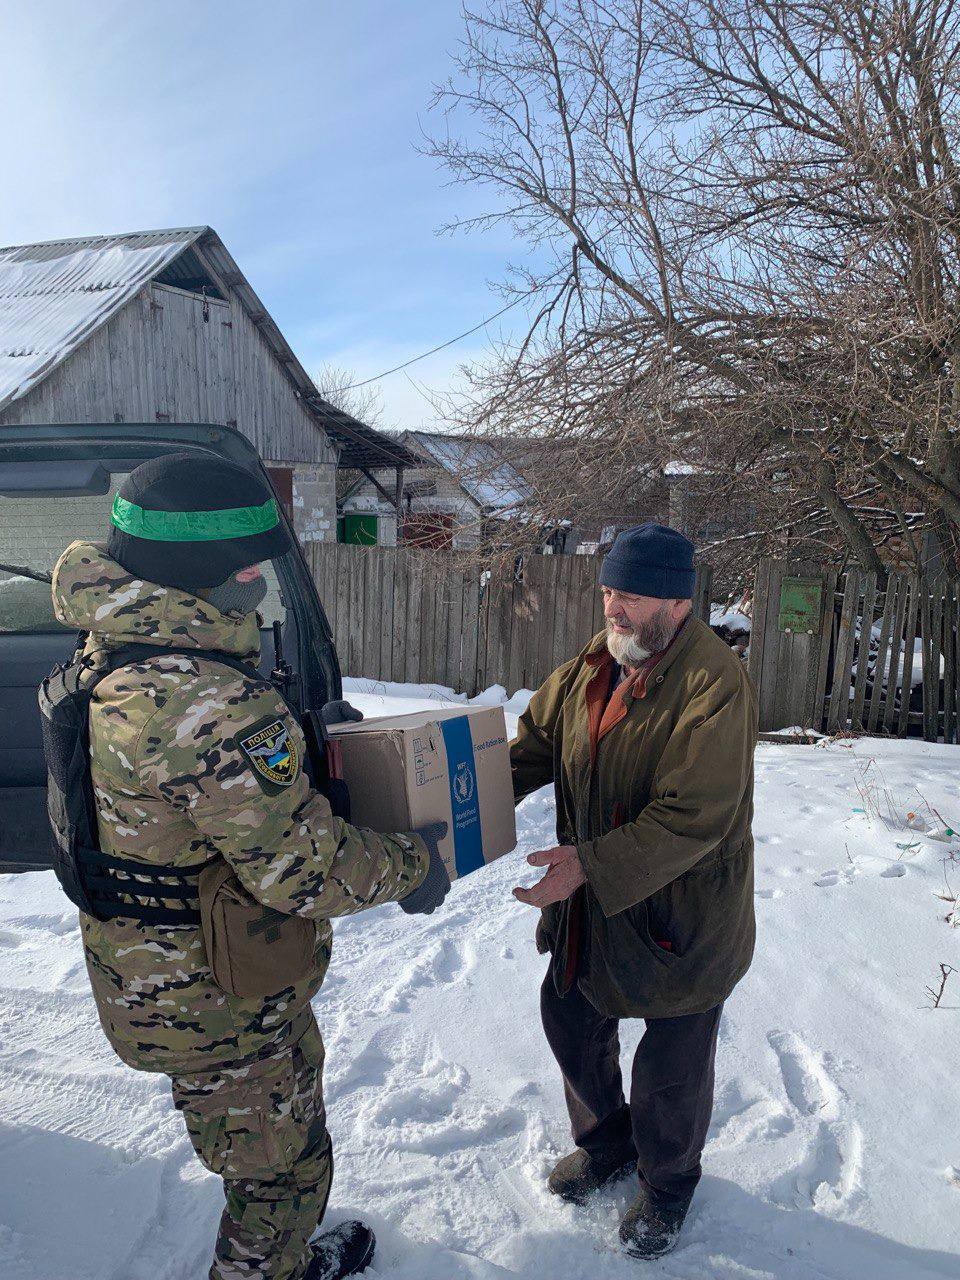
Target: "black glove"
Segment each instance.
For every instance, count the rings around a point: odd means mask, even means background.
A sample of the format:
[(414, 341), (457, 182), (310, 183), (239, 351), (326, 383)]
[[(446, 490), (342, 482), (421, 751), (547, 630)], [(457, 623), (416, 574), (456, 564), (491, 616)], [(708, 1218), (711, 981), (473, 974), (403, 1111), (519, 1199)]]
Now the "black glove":
[(323, 724), (327, 726), (348, 721), (359, 721), (363, 719), (363, 713), (358, 709), (354, 707), (345, 699), (338, 699), (326, 703), (322, 708), (320, 714)]
[(436, 821), (414, 831), (426, 844), (430, 857), (429, 865), (426, 877), (420, 885), (400, 901), (400, 908), (408, 914), (431, 914), (444, 900), (451, 888), (451, 883), (448, 872), (439, 852), (439, 841), (447, 834), (448, 824), (444, 821)]

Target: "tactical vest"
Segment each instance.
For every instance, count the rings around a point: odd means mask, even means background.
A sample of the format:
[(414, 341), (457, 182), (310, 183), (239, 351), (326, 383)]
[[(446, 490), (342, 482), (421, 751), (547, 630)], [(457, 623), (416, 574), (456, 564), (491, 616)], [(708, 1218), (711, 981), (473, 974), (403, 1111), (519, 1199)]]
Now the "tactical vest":
[[(69, 664), (57, 664), (38, 690), (48, 780), (48, 805), (53, 870), (69, 899), (81, 910), (99, 920), (125, 918), (149, 926), (196, 927), (201, 923), (198, 883), (200, 873), (221, 855), (190, 868), (178, 869), (105, 854), (99, 847), (97, 812), (91, 773), (89, 746), (89, 709), (93, 692), (101, 680), (119, 668), (149, 658), (173, 654), (212, 661), (253, 678), (262, 678), (257, 668), (226, 652), (201, 649), (132, 644), (107, 652), (105, 668), (94, 668), (79, 651)], [(324, 784), (316, 775), (321, 744), (311, 740), (324, 732), (319, 717), (312, 714), (307, 725), (308, 749), (307, 772), (313, 785)]]

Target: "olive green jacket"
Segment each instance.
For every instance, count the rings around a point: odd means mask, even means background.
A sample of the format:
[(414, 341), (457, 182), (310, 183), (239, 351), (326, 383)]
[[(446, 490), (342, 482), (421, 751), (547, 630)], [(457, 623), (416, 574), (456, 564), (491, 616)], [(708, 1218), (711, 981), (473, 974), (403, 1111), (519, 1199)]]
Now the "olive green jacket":
[(609, 1016), (668, 1017), (705, 1011), (726, 999), (751, 963), (755, 937), (752, 822), (757, 710), (753, 691), (741, 661), (703, 622), (690, 617), (670, 646), (626, 696), (621, 717), (598, 737), (599, 720), (609, 691), (612, 665), (603, 633), (546, 680), (521, 718), (511, 754), (516, 800), (553, 781), (556, 790), (558, 844), (576, 844), (587, 884), (572, 897), (543, 911), (537, 945), (554, 953), (554, 975), (561, 992), (573, 979), (596, 1008)]

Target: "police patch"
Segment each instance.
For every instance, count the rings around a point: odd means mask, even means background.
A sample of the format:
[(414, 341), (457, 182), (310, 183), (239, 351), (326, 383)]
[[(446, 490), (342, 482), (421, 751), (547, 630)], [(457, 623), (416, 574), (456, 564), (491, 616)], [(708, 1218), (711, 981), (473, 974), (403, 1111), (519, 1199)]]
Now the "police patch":
[(291, 786), (298, 778), (300, 770), (299, 752), (296, 743), (292, 740), (288, 726), (280, 720), (273, 720), (258, 726), (243, 737), (237, 739), (237, 745), (250, 762), (261, 786), (266, 791)]

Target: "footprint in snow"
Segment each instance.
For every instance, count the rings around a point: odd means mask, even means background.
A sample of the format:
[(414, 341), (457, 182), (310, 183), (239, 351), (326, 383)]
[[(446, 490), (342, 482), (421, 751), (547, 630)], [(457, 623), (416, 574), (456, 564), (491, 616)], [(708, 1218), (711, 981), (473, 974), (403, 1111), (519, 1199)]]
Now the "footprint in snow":
[(841, 869), (830, 869), (821, 873), (814, 883), (817, 887), (832, 887), (840, 883), (851, 884), (859, 873), (857, 868), (853, 866), (847, 866)]
[(791, 1032), (774, 1031), (768, 1034), (768, 1042), (776, 1053), (785, 1090), (790, 1103), (802, 1114), (820, 1114), (829, 1119), (836, 1118), (840, 1096), (839, 1090), (830, 1077), (818, 1055), (798, 1036)]
[[(361, 1051), (350, 1057), (343, 1057), (344, 1069), (330, 1072), (325, 1088), (333, 1101), (342, 1102), (358, 1090), (382, 1087), (396, 1064), (395, 1058), (388, 1052), (393, 1037), (382, 1030), (374, 1034)], [(331, 1054), (331, 1062), (336, 1063), (341, 1061), (341, 1055)]]
[(792, 1118), (783, 1106), (761, 1089), (746, 1097), (736, 1081), (730, 1081), (721, 1093), (715, 1105), (709, 1140), (712, 1149), (722, 1150), (758, 1140), (773, 1141), (791, 1132), (795, 1126)]
[(370, 1117), (373, 1123), (383, 1128), (398, 1129), (406, 1128), (411, 1125), (419, 1127), (434, 1126), (448, 1118), (463, 1093), (463, 1073), (451, 1072), (450, 1077), (432, 1082), (422, 1082), (406, 1087), (393, 1088), (389, 1096), (371, 1109)]
[(774, 1031), (768, 1034), (768, 1042), (776, 1055), (786, 1097), (794, 1112), (797, 1125), (806, 1130), (806, 1152), (797, 1167), (780, 1178), (772, 1188), (774, 1199), (791, 1208), (812, 1208), (825, 1212), (833, 1212), (848, 1205), (859, 1190), (863, 1160), (863, 1139), (859, 1125), (847, 1116), (848, 1104), (844, 1094), (833, 1078), (823, 1057), (792, 1032)]
[(422, 989), (449, 986), (462, 978), (472, 969), (472, 962), (460, 942), (447, 936), (429, 944), (423, 952), (403, 968), (397, 980), (388, 987), (384, 994), (384, 1008), (390, 1012), (406, 1012), (410, 1007), (410, 999)]
[(880, 874), (881, 878), (901, 878), (907, 874), (907, 868), (901, 863), (894, 863), (884, 869)]
[(526, 1123), (523, 1113), (514, 1106), (494, 1110), (469, 1092), (470, 1077), (463, 1068), (439, 1058), (424, 1064), (422, 1078), (409, 1083), (406, 1064), (398, 1068), (396, 1083), (388, 1081), (385, 1091), (365, 1112), (360, 1121), (368, 1140), (383, 1149), (439, 1156), (482, 1145), (492, 1145), (523, 1130)]

